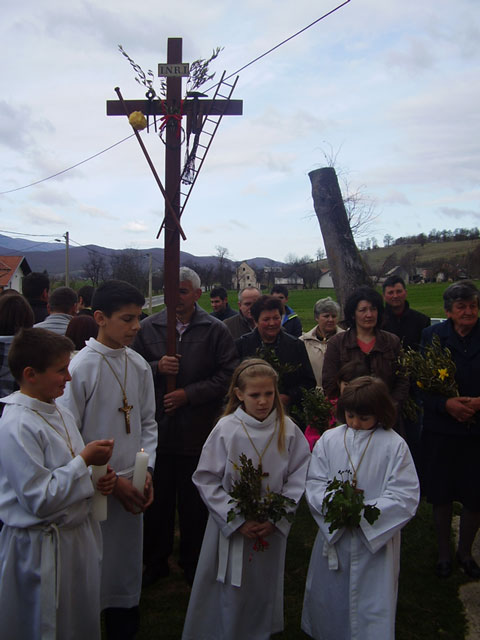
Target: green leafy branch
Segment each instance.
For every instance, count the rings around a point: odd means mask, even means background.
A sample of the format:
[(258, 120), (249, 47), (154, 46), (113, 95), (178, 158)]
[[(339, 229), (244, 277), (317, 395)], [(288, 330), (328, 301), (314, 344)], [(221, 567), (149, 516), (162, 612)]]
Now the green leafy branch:
[(262, 480), (268, 477), (268, 473), (263, 471), (261, 463), (255, 468), (251, 459), (242, 453), (239, 457), (239, 464), (232, 462), (235, 470), (239, 472), (240, 478), (233, 482), (229, 502), (236, 505), (227, 513), (227, 522), (231, 522), (237, 515), (241, 515), (247, 520), (262, 522), (270, 521), (276, 524), (282, 517), (291, 523), (294, 518), (295, 501), (279, 493), (274, 492), (267, 486), (265, 492), (262, 487)]
[(351, 471), (339, 471), (341, 477), (332, 479), (327, 486), (322, 504), (322, 515), (324, 516), (325, 522), (330, 524), (329, 529), (329, 533), (344, 527), (352, 529), (358, 527), (361, 520), (362, 514), (369, 524), (373, 524), (377, 520), (380, 515), (380, 510), (374, 505), (365, 505), (363, 490), (355, 488), (348, 478), (344, 481), (343, 474), (351, 475)]

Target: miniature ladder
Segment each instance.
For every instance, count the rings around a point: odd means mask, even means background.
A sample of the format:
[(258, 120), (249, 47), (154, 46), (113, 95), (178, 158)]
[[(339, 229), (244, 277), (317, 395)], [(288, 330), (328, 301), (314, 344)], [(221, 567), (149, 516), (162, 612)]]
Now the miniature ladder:
[[(198, 143), (195, 155), (195, 159), (200, 161), (197, 169), (189, 169), (194, 173), (194, 178), (184, 191), (180, 190), (180, 195), (184, 200), (180, 207), (179, 217), (181, 217), (204, 162), (220, 123), (226, 110), (238, 80), (239, 76), (236, 77), (234, 83), (230, 84), (224, 81), (226, 71), (224, 71), (215, 91), (210, 108), (203, 118), (200, 136), (207, 136), (206, 140), (207, 144)], [(179, 188), (181, 188), (186, 169), (186, 166), (182, 172)], [(224, 95), (220, 93), (220, 88), (228, 93), (228, 95)], [(205, 125), (213, 127), (210, 131), (205, 130)], [(215, 102), (217, 98), (222, 98), (221, 102)], [(214, 121), (213, 117), (217, 118)], [(226, 89), (221, 88), (224, 86)]]

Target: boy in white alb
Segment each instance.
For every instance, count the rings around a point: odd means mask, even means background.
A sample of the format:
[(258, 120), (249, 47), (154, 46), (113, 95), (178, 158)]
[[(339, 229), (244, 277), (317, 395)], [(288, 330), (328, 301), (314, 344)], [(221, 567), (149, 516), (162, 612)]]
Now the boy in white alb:
[[(0, 399), (5, 408), (0, 424), (0, 518), (5, 522), (0, 537), (0, 640), (38, 640), (45, 638), (68, 638), (72, 640), (100, 640), (100, 583), (101, 537), (99, 525), (91, 518), (90, 505), (94, 490), (88, 464), (105, 464), (112, 454), (113, 440), (92, 441), (85, 447), (71, 413), (55, 404), (70, 377), (68, 367), (74, 346), (69, 339), (42, 329), (24, 329), (14, 338), (9, 354), (9, 366), (20, 387), (19, 391)], [(111, 469), (96, 485), (104, 493), (111, 491), (115, 483), (115, 474)]]
[[(153, 500), (151, 471), (154, 467), (157, 435), (153, 381), (150, 367), (142, 357), (127, 347), (137, 335), (144, 297), (135, 287), (123, 281), (109, 280), (97, 289), (92, 300), (92, 307), (99, 330), (97, 339), (91, 338), (83, 349), (73, 358), (71, 366), (72, 380), (67, 386), (62, 402), (75, 416), (80, 431), (86, 442), (102, 436), (115, 437), (115, 448), (111, 463), (118, 476), (115, 488), (108, 500), (108, 519), (101, 523), (103, 538), (103, 552), (101, 598), (101, 606), (104, 610), (107, 638), (117, 640), (134, 638), (139, 626), (139, 613), (138, 606), (141, 592), (142, 570), (143, 513)], [(132, 478), (136, 455), (142, 448), (149, 456), (149, 469), (143, 495), (133, 487)]]

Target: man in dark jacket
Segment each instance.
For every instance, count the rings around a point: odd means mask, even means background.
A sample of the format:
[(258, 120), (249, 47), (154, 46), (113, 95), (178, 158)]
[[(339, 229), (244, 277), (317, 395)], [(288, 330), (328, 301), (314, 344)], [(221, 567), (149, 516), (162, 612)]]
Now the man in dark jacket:
[[(422, 313), (410, 308), (407, 298), (407, 292), (404, 281), (401, 277), (393, 275), (387, 278), (383, 284), (383, 295), (385, 302), (385, 311), (383, 319), (382, 329), (396, 335), (400, 340), (404, 348), (410, 347), (418, 351), (421, 340), (422, 331), (430, 325), (430, 318)], [(405, 438), (410, 448), (418, 471), (420, 471), (420, 450), (421, 416), (414, 420), (404, 418)], [(418, 400), (419, 389), (411, 382), (410, 389), (410, 395)]]
[(22, 279), (22, 293), (29, 303), (34, 313), (34, 321), (37, 323), (44, 321), (49, 314), (47, 307), (50, 283), (48, 277), (45, 273), (35, 272), (31, 272)]
[(389, 276), (383, 284), (383, 296), (386, 304), (382, 329), (393, 333), (399, 337), (404, 347), (411, 347), (418, 350), (423, 329), (430, 325), (430, 318), (424, 314), (410, 308), (408, 301), (406, 300), (407, 292), (404, 280), (398, 276)]
[(225, 324), (230, 332), (233, 338), (236, 339), (245, 334), (253, 330), (255, 325), (254, 319), (251, 315), (251, 308), (255, 301), (260, 297), (261, 293), (259, 289), (255, 287), (246, 287), (240, 291), (238, 301), (239, 313), (225, 320)]
[(282, 316), (282, 328), (288, 333), (296, 337), (300, 337), (302, 334), (302, 325), (300, 319), (294, 310), (288, 306), (288, 289), (283, 285), (274, 285), (271, 290), (271, 295), (278, 298), (282, 303), (283, 307)]
[(228, 303), (228, 295), (226, 289), (223, 287), (215, 287), (210, 292), (210, 299), (213, 310), (210, 314), (220, 320), (223, 321), (238, 314), (239, 313), (231, 308)]
[[(158, 443), (154, 479), (155, 500), (145, 515), (144, 556), (145, 567), (144, 586), (151, 584), (159, 578), (168, 574), (168, 558), (173, 549), (175, 512), (178, 508), (180, 532), (180, 563), (188, 582), (192, 584), (208, 514), (191, 477), (197, 466), (203, 444), (221, 413), (223, 402), (238, 358), (232, 337), (224, 324), (204, 311), (196, 304), (201, 294), (200, 279), (193, 270), (184, 267), (180, 269), (178, 302), (176, 307), (177, 325), (177, 356), (167, 356), (167, 316), (165, 310), (144, 319), (133, 346), (151, 365), (154, 378), (156, 401), (156, 418), (158, 425)], [(169, 374), (176, 376), (176, 390), (169, 392), (166, 388), (166, 378)]]

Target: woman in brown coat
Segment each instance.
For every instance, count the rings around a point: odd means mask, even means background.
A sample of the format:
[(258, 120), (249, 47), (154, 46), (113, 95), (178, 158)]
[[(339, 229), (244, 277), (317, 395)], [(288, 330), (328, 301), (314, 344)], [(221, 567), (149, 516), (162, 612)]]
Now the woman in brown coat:
[(397, 362), (400, 350), (400, 341), (397, 336), (377, 328), (381, 325), (384, 308), (382, 296), (375, 290), (366, 285), (355, 290), (349, 297), (345, 305), (345, 319), (349, 327), (347, 331), (337, 334), (330, 339), (327, 346), (322, 373), (322, 381), (324, 390), (327, 396), (332, 398), (338, 396), (337, 377), (339, 369), (345, 364), (351, 362), (360, 362), (364, 363), (371, 375), (377, 376), (386, 383), (398, 409), (401, 404), (408, 396), (409, 385), (407, 377), (398, 374), (398, 366)]

